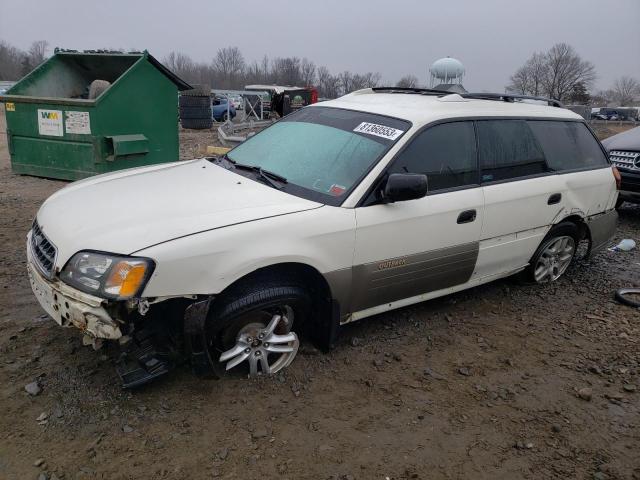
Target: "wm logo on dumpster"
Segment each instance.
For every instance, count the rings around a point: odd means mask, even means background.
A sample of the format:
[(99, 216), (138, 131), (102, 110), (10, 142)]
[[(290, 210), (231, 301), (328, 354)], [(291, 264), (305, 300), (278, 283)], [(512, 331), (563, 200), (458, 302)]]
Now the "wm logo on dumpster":
[(58, 113), (59, 112), (49, 111), (40, 111), (41, 115), (42, 118), (45, 119), (56, 120), (59, 118)]

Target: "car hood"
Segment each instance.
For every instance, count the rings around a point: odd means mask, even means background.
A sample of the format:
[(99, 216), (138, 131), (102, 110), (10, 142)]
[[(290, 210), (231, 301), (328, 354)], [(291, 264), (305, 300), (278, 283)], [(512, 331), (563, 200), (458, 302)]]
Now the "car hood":
[(640, 127), (636, 127), (603, 140), (602, 143), (608, 151), (617, 150), (625, 150), (640, 151)]
[(192, 234), (236, 224), (317, 208), (322, 205), (283, 192), (215, 165), (205, 159), (128, 170), (94, 177), (74, 183), (52, 195), (42, 206), (37, 215), (37, 220), (43, 232), (58, 249), (56, 265), (60, 268), (72, 255), (81, 250), (96, 250), (124, 254), (131, 254), (149, 246)]

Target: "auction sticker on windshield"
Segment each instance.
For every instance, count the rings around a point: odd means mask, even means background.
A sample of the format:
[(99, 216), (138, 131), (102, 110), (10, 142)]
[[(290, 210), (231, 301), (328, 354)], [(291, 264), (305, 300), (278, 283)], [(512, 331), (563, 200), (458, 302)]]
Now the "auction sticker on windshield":
[(353, 130), (354, 132), (363, 133), (380, 137), (391, 140), (396, 140), (405, 131), (382, 125), (365, 122), (362, 122)]

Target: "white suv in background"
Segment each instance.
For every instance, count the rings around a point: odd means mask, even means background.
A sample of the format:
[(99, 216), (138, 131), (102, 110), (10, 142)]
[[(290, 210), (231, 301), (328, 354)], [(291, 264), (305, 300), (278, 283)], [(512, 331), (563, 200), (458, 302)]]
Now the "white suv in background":
[(616, 223), (616, 176), (599, 141), (579, 115), (555, 105), (530, 104), (510, 95), (454, 94), (418, 89), (377, 88), (363, 90), (296, 111), (220, 157), (157, 165), (102, 175), (71, 184), (50, 197), (39, 210), (28, 238), (28, 269), (35, 294), (45, 310), (61, 325), (79, 327), (96, 347), (104, 339), (119, 340), (128, 354), (117, 368), (127, 387), (142, 383), (167, 371), (169, 344), (187, 353), (195, 371), (206, 376), (234, 369), (255, 375), (273, 373), (289, 365), (298, 350), (298, 333), (328, 349), (342, 324), (486, 283), (520, 272), (533, 283), (553, 282), (566, 271), (581, 240), (588, 240), (593, 254), (612, 237)]

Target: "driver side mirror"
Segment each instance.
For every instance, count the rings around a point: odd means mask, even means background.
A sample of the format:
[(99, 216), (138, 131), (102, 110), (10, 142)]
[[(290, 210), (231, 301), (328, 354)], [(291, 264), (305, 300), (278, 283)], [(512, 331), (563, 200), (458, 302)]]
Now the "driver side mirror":
[(383, 190), (383, 199), (388, 203), (418, 199), (426, 196), (428, 188), (427, 180), (427, 176), (423, 174), (416, 174), (394, 173), (389, 176)]

